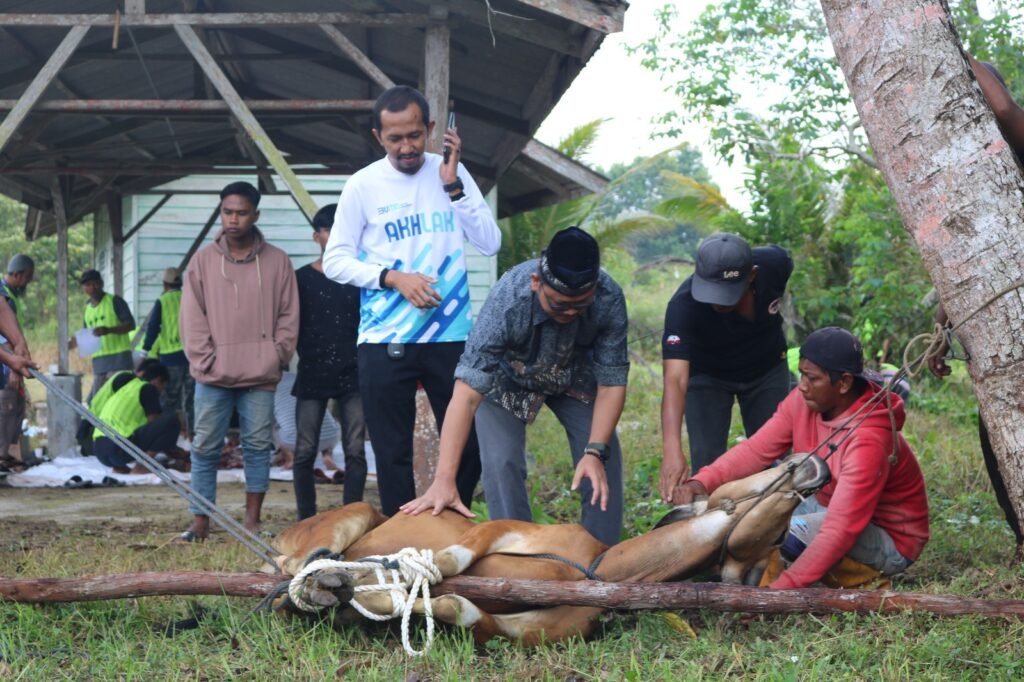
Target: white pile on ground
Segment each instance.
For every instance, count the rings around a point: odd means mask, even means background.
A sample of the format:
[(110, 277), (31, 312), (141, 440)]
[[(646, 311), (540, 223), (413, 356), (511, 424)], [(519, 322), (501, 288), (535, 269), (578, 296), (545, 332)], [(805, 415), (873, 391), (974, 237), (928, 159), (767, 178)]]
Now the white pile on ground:
[[(21, 473), (10, 473), (6, 480), (6, 484), (13, 487), (33, 488), (38, 487), (64, 487), (70, 480), (74, 484), (66, 487), (118, 485), (115, 481), (128, 485), (160, 485), (163, 481), (154, 474), (117, 474), (101, 463), (94, 456), (82, 457), (75, 449), (63, 453), (52, 460), (30, 468)], [(244, 469), (218, 469), (217, 483), (244, 482)], [(272, 466), (270, 473), (271, 480), (282, 481), (293, 481), (292, 470)], [(367, 442), (366, 449), (368, 468), (371, 474), (376, 474), (375, 462), (371, 446)], [(339, 466), (343, 468), (344, 456), (341, 445), (335, 447), (333, 455)], [(173, 471), (169, 472), (181, 481), (190, 481), (190, 474)], [(323, 465), (318, 455), (318, 467)]]

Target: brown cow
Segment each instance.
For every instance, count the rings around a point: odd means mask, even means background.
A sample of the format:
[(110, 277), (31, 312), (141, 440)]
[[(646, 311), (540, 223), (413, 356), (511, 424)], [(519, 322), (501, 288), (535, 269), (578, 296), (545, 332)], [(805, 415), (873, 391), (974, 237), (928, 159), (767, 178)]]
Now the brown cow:
[[(545, 525), (510, 520), (475, 523), (450, 510), (436, 516), (425, 513), (415, 516), (400, 513), (389, 520), (366, 503), (356, 503), (303, 520), (278, 536), (275, 545), (284, 554), (277, 561), (287, 575), (296, 575), (309, 555), (320, 547), (343, 554), (346, 561), (391, 554), (405, 547), (434, 549), (434, 559), (443, 576), (465, 575), (524, 579), (577, 580), (586, 578), (577, 566), (588, 567), (603, 554), (595, 572), (601, 580), (619, 582), (682, 580), (722, 559), (723, 582), (741, 582), (764, 565), (769, 554), (785, 537), (791, 514), (800, 501), (828, 482), (828, 466), (818, 458), (793, 454), (780, 466), (719, 487), (707, 502), (707, 509), (676, 509), (656, 529), (608, 549), (577, 524)], [(500, 636), (531, 645), (589, 633), (601, 608), (564, 606), (517, 611), (506, 604), (470, 601), (455, 594), (431, 599), (434, 616), (447, 623), (472, 628), (478, 642)], [(356, 600), (370, 612), (392, 614), (392, 599), (385, 591), (357, 594)], [(337, 592), (345, 602), (351, 595), (351, 585), (340, 585), (336, 575), (324, 581), (322, 589)], [(351, 576), (356, 584), (377, 582), (372, 571)], [(551, 553), (568, 561), (528, 556)], [(416, 603), (416, 613), (423, 613), (423, 603)]]

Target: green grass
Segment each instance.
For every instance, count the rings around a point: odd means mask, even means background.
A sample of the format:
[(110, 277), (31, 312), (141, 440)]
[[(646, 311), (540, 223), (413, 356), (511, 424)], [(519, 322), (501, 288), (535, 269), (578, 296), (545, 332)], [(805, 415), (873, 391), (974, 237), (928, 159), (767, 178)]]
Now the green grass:
[[(927, 615), (746, 617), (709, 611), (681, 612), (698, 636), (680, 633), (658, 613), (609, 613), (593, 642), (571, 641), (530, 651), (501, 640), (477, 647), (465, 631), (442, 630), (429, 654), (420, 660), (405, 657), (395, 628), (377, 626), (336, 632), (328, 627), (251, 612), (256, 600), (178, 597), (45, 606), (0, 605), (0, 680), (319, 680), (512, 680), (1007, 680), (1024, 678), (1021, 650), (1024, 623), (971, 617), (941, 618)], [(938, 594), (1024, 599), (1024, 571), (1008, 567), (1014, 543), (991, 493), (977, 444), (975, 408), (969, 384), (962, 374), (944, 384), (923, 379), (916, 384), (905, 431), (925, 470), (931, 503), (932, 541), (896, 588)], [(0, 574), (8, 576), (68, 576), (129, 571), (203, 569), (251, 571), (257, 563), (242, 549), (224, 539), (189, 548), (160, 548), (167, 534), (122, 527), (69, 529), (51, 524), (38, 533), (0, 542)], [(660, 443), (658, 412), (661, 388), (658, 366), (635, 362), (620, 432), (626, 459), (627, 535), (645, 531), (667, 510), (656, 498)], [(538, 520), (576, 521), (579, 500), (567, 491), (572, 472), (563, 431), (547, 411), (529, 431), (528, 446), (535, 459), (529, 478)], [(648, 325), (675, 285), (656, 281), (645, 286), (634, 316), (646, 307)], [(168, 637), (162, 633), (166, 623), (188, 617), (193, 603), (211, 610), (199, 628)]]

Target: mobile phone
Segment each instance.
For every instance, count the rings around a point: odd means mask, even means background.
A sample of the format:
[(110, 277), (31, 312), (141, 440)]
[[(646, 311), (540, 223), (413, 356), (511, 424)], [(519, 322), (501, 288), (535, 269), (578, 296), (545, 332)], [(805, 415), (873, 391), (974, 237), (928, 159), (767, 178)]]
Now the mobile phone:
[[(446, 164), (449, 162), (451, 149), (446, 143), (443, 150), (443, 163)], [(449, 112), (448, 119), (448, 123), (446, 131), (455, 127), (455, 116), (454, 112)]]
[(389, 358), (396, 359), (403, 359), (405, 350), (403, 343), (389, 342), (387, 345), (387, 354)]

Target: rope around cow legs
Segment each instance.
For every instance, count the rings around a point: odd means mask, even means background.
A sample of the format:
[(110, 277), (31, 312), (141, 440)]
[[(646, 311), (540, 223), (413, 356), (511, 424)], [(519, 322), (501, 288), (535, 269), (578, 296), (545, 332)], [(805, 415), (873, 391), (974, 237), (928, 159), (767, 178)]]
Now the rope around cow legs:
[[(378, 583), (354, 586), (355, 595), (348, 604), (365, 617), (378, 622), (401, 617), (402, 643), (406, 653), (412, 656), (422, 656), (432, 645), (434, 633), (434, 622), (429, 588), (444, 578), (434, 562), (432, 549), (419, 550), (406, 547), (393, 555), (366, 557), (358, 561), (346, 561), (327, 558), (315, 559), (302, 569), (289, 583), (288, 592), (290, 598), (297, 608), (309, 612), (319, 611), (323, 607), (305, 599), (306, 580), (317, 572), (326, 570), (373, 571)], [(426, 624), (426, 642), (420, 651), (411, 646), (409, 634), (410, 619), (415, 601), (418, 597), (422, 597)], [(356, 598), (359, 594), (370, 592), (390, 592), (393, 608), (390, 614), (373, 613), (361, 605)]]

